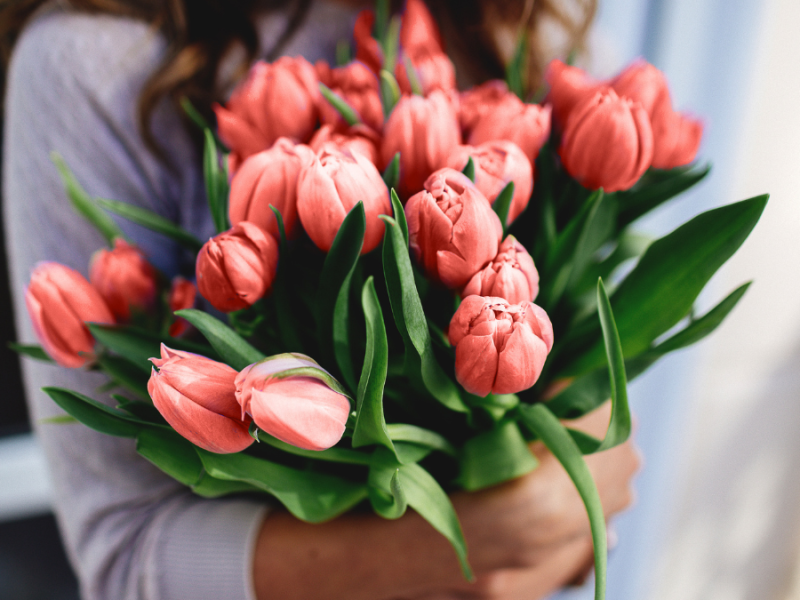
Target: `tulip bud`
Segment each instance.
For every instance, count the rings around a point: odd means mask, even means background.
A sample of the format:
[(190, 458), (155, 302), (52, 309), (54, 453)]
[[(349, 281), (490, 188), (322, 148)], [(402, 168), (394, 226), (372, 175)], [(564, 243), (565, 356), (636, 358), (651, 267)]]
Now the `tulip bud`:
[(582, 69), (568, 65), (559, 60), (553, 60), (546, 69), (545, 78), (550, 87), (546, 100), (552, 105), (553, 115), (556, 122), (562, 129), (565, 127), (570, 114), (577, 104), (587, 96), (592, 96), (598, 91), (605, 88), (605, 84), (595, 81)]
[(129, 244), (121, 238), (116, 238), (113, 250), (101, 249), (94, 253), (90, 262), (90, 282), (104, 299), (118, 321), (128, 321), (131, 316), (131, 309), (143, 312), (152, 307), (155, 299), (156, 291), (156, 271), (137, 247)]
[(250, 418), (242, 418), (240, 407), (235, 396), (235, 380), (238, 373), (227, 365), (196, 354), (171, 349), (161, 344), (161, 358), (150, 359), (154, 366), (148, 384), (148, 391), (155, 406), (171, 426), (181, 435), (197, 446), (214, 453), (232, 453), (239, 452), (249, 447), (254, 440), (249, 433)]
[(355, 59), (363, 63), (376, 74), (380, 72), (384, 62), (384, 56), (379, 42), (373, 37), (372, 33), (375, 21), (375, 13), (371, 10), (367, 9), (359, 12), (354, 25), (353, 34), (356, 50)]
[(465, 138), (467, 138), (479, 120), (488, 112), (492, 111), (509, 97), (514, 95), (508, 89), (506, 82), (502, 80), (491, 80), (460, 93), (459, 114), (459, 122)]
[(246, 221), (253, 223), (276, 238), (280, 237), (276, 218), (269, 206), (272, 205), (280, 211), (287, 237), (293, 237), (296, 232), (297, 200), (296, 194), (298, 177), (302, 168), (313, 160), (314, 153), (310, 147), (302, 144), (295, 144), (287, 138), (279, 138), (270, 149), (262, 151), (247, 158), (233, 176), (231, 183), (229, 202), (229, 217), (233, 225)]
[[(172, 282), (168, 300), (169, 311), (173, 313), (179, 310), (188, 309), (194, 307), (197, 291), (195, 285), (190, 281), (180, 276), (176, 276)], [(177, 317), (170, 326), (168, 333), (172, 337), (179, 337), (185, 334), (191, 327), (190, 323), (185, 319)]]
[[(436, 90), (447, 92), (456, 89), (456, 81), (455, 68), (449, 57), (443, 51), (435, 52), (423, 51), (416, 54), (406, 53), (414, 68), (415, 73), (418, 78), (422, 93), (427, 96)], [(399, 88), (403, 94), (411, 94), (413, 90), (406, 68), (405, 61), (399, 61), (395, 73)]]
[(514, 237), (509, 235), (500, 246), (499, 252), (492, 262), (473, 276), (461, 292), (462, 299), (472, 295), (498, 297), (505, 299), (509, 304), (520, 304), (533, 301), (538, 294), (539, 288), (539, 276), (532, 259), (525, 248)]
[(341, 225), (347, 214), (359, 201), (363, 202), (366, 218), (366, 228), (362, 254), (372, 251), (381, 241), (385, 227), (378, 215), (391, 215), (391, 206), (388, 189), (374, 164), (358, 152), (323, 150), (321, 154), (301, 172), (298, 183), (298, 214), (305, 230), (313, 242), (323, 251), (329, 251)]
[(643, 107), (629, 99), (620, 98), (613, 90), (607, 89), (585, 99), (577, 105), (571, 114), (565, 128), (559, 151), (565, 170), (585, 187), (592, 189), (602, 188), (607, 192), (629, 189), (641, 176), (649, 166), (653, 155), (653, 135), (648, 116)]
[(530, 161), (517, 145), (507, 140), (498, 140), (484, 143), (476, 147), (465, 145), (458, 146), (450, 153), (446, 165), (461, 172), (471, 157), (475, 168), (475, 185), (493, 205), (498, 196), (509, 182), (514, 182), (514, 192), (508, 212), (507, 225), (511, 224), (526, 207), (530, 199), (533, 187), (533, 171)]
[(377, 166), (379, 160), (378, 147), (380, 143), (380, 137), (375, 131), (364, 125), (358, 125), (348, 128), (344, 133), (336, 132), (332, 125), (323, 125), (315, 134), (309, 144), (314, 152), (319, 154), (326, 150), (330, 152), (342, 152), (347, 151), (360, 153)]
[(270, 291), (277, 270), (278, 256), (278, 245), (274, 238), (252, 223), (243, 221), (226, 231), (209, 240), (201, 249), (196, 262), (197, 285), (200, 292), (214, 307), (223, 312), (230, 312), (243, 309), (251, 305)]
[(441, 91), (434, 91), (428, 97), (412, 96), (404, 96), (399, 100), (386, 124), (381, 149), (382, 164), (388, 164), (397, 152), (400, 152), (400, 175), (398, 194), (404, 199), (421, 190), (426, 179), (434, 171), (444, 166), (450, 151), (460, 143), (460, 134), (455, 109), (449, 98)]
[[(315, 66), (319, 80), (341, 97), (354, 109), (359, 116), (362, 123), (371, 128), (378, 131), (383, 128), (383, 109), (380, 96), (380, 86), (376, 75), (363, 63), (355, 61), (344, 66), (331, 69), (324, 61), (318, 61)], [(320, 95), (320, 112), (322, 124), (332, 125), (338, 130), (345, 129), (347, 126), (340, 114), (324, 97)]]
[(47, 353), (60, 365), (72, 368), (82, 367), (93, 358), (94, 340), (85, 323), (114, 324), (114, 318), (104, 299), (80, 273), (56, 262), (42, 262), (37, 265), (31, 275), (30, 283), (25, 291), (25, 301), (36, 335)]
[(464, 299), (452, 319), (448, 331), (449, 341), (456, 349), (455, 371), (458, 382), (469, 392), (482, 397), (490, 393), (499, 394), (516, 393), (529, 388), (537, 381), (553, 343), (553, 330), (549, 318), (543, 309), (530, 302), (512, 304), (501, 298), (472, 295)]
[(451, 289), (458, 289), (464, 286), (473, 276), (496, 256), (502, 233), (502, 225), (486, 199), (469, 179), (461, 173), (445, 167), (431, 175), (424, 183), (425, 190), (411, 197), (405, 207), (409, 233), (409, 247), (415, 258), (422, 266), (429, 277)]
[(515, 143), (524, 153), (533, 166), (539, 151), (550, 135), (550, 123), (551, 109), (549, 105), (545, 106), (524, 103), (513, 95), (509, 95), (490, 110), (486, 111), (478, 120), (469, 136), (469, 145), (479, 145), (485, 142), (503, 139)]
[(267, 433), (289, 444), (309, 450), (323, 450), (334, 446), (342, 437), (351, 408), (349, 400), (339, 384), (311, 358), (298, 353), (288, 353), (269, 357), (242, 370), (236, 378), (236, 397), (243, 412), (251, 416), (258, 427)]
[(271, 146), (279, 137), (288, 137), (300, 142), (308, 141), (317, 125), (319, 97), (318, 83), (314, 67), (302, 57), (282, 57), (273, 63), (259, 62), (251, 67), (247, 79), (235, 90), (226, 106), (214, 105), (220, 136), (231, 149), (239, 165), (246, 158)]

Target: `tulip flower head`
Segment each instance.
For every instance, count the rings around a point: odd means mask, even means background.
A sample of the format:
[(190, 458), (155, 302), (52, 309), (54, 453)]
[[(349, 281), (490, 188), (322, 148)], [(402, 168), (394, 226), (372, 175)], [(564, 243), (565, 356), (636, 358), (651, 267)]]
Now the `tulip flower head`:
[(25, 291), (25, 302), (37, 337), (49, 356), (62, 366), (73, 368), (82, 367), (93, 359), (94, 339), (85, 323), (113, 324), (115, 320), (111, 311), (103, 298), (80, 273), (56, 262), (42, 262), (37, 265), (32, 273), (30, 282)]
[(269, 357), (242, 370), (236, 378), (236, 396), (243, 414), (250, 415), (258, 427), (267, 433), (289, 444), (309, 450), (323, 450), (334, 446), (342, 437), (351, 408), (350, 402), (339, 384), (311, 358), (298, 353), (288, 353)]
[(298, 214), (305, 230), (313, 242), (323, 251), (329, 251), (341, 225), (347, 214), (359, 201), (363, 202), (366, 218), (366, 228), (362, 254), (372, 251), (383, 239), (384, 225), (378, 215), (391, 215), (391, 204), (388, 190), (378, 170), (370, 160), (359, 153), (346, 150), (338, 151), (325, 149), (301, 172), (298, 183)]
[(607, 192), (625, 190), (634, 185), (649, 166), (653, 155), (653, 135), (649, 119), (643, 107), (629, 99), (620, 97), (610, 88), (586, 98), (574, 108), (566, 125), (559, 150), (562, 162), (567, 172), (585, 187), (592, 189), (602, 188)]
[(236, 371), (227, 365), (196, 354), (171, 349), (161, 344), (161, 358), (152, 358), (153, 367), (148, 384), (148, 391), (155, 406), (171, 426), (180, 434), (194, 444), (208, 451), (218, 453), (233, 453), (242, 451), (255, 441), (249, 434), (250, 418), (242, 416), (235, 394)]
[(314, 67), (302, 57), (282, 57), (272, 63), (259, 62), (251, 67), (247, 79), (235, 90), (226, 106), (214, 105), (221, 139), (231, 148), (234, 166), (240, 165), (246, 158), (271, 146), (279, 137), (287, 137), (299, 142), (305, 142), (310, 138), (317, 124), (319, 99), (318, 81)]
[[(323, 83), (335, 93), (344, 99), (358, 114), (362, 123), (374, 130), (378, 131), (382, 129), (384, 117), (380, 94), (380, 86), (376, 74), (364, 63), (357, 61), (351, 62), (341, 67), (331, 68), (323, 61), (318, 61), (315, 66), (319, 81)], [(339, 113), (321, 94), (319, 109), (322, 123), (334, 126), (337, 131), (346, 129), (347, 125)]]
[(484, 112), (474, 125), (468, 139), (470, 145), (476, 146), (493, 140), (507, 140), (516, 144), (524, 152), (532, 166), (541, 148), (547, 140), (550, 134), (551, 106), (524, 103), (511, 93), (489, 110)]
[(508, 214), (507, 225), (511, 224), (527, 206), (533, 189), (533, 172), (531, 164), (523, 151), (515, 143), (505, 140), (496, 140), (476, 146), (462, 145), (456, 147), (448, 157), (447, 166), (459, 171), (463, 170), (471, 156), (475, 169), (475, 184), (492, 205), (509, 182), (514, 182), (514, 192)]
[(214, 307), (223, 312), (230, 312), (243, 309), (251, 305), (270, 291), (277, 270), (278, 256), (278, 244), (274, 238), (254, 224), (244, 221), (209, 240), (201, 249), (198, 255), (196, 264), (197, 284), (200, 292)]
[(445, 166), (449, 153), (460, 143), (460, 133), (455, 109), (449, 97), (440, 91), (434, 91), (428, 97), (414, 96), (404, 96), (399, 100), (385, 126), (381, 150), (382, 163), (387, 165), (398, 151), (400, 155), (400, 178), (397, 192), (403, 200), (421, 190), (426, 179), (436, 170)]
[(269, 206), (273, 205), (281, 213), (287, 237), (294, 237), (297, 232), (297, 200), (296, 196), (297, 182), (301, 169), (313, 160), (314, 152), (310, 147), (302, 144), (296, 144), (287, 138), (279, 138), (272, 147), (247, 158), (235, 173), (231, 181), (229, 201), (229, 215), (231, 223), (235, 225), (243, 221), (249, 221), (275, 237), (280, 237), (276, 218)]
[(545, 79), (550, 87), (546, 100), (552, 105), (553, 116), (556, 123), (561, 129), (565, 127), (570, 114), (577, 104), (581, 102), (585, 97), (590, 96), (607, 87), (604, 83), (595, 81), (582, 69), (568, 65), (559, 60), (552, 60), (545, 71)]
[(473, 276), (461, 292), (461, 298), (473, 295), (499, 297), (504, 299), (511, 304), (521, 304), (534, 301), (539, 292), (539, 276), (534, 264), (533, 260), (527, 251), (514, 237), (508, 235), (501, 245), (498, 254), (492, 262)]
[(429, 277), (451, 289), (460, 289), (480, 270), (496, 257), (502, 234), (502, 225), (485, 197), (467, 177), (454, 169), (444, 168), (431, 175), (424, 183), (425, 189), (410, 198), (405, 208), (409, 231), (409, 246), (414, 257), (423, 267)]
[[(190, 281), (180, 276), (176, 276), (172, 282), (168, 298), (168, 304), (170, 312), (173, 313), (179, 310), (193, 308), (195, 303), (197, 292), (196, 286)], [(172, 337), (179, 337), (188, 332), (191, 326), (187, 320), (177, 316), (170, 326), (168, 334)]]
[(315, 134), (309, 143), (310, 146), (315, 153), (320, 154), (325, 150), (329, 151), (349, 151), (353, 153), (360, 153), (377, 166), (379, 162), (379, 155), (378, 148), (380, 144), (380, 137), (375, 131), (364, 125), (353, 126), (342, 132), (336, 131), (332, 125), (323, 125)]
[(131, 318), (131, 310), (143, 312), (151, 308), (155, 300), (157, 288), (155, 269), (136, 246), (129, 244), (121, 238), (116, 238), (113, 250), (101, 249), (94, 253), (91, 259), (89, 275), (91, 283), (104, 299), (117, 320), (124, 322)]
[(469, 392), (482, 397), (490, 393), (499, 394), (516, 393), (529, 388), (537, 381), (553, 343), (553, 330), (549, 318), (543, 309), (530, 302), (512, 304), (501, 298), (472, 295), (464, 299), (452, 319), (448, 331), (449, 341), (456, 349), (455, 371), (458, 382)]
[(488, 112), (492, 111), (497, 106), (513, 95), (508, 89), (506, 82), (502, 80), (491, 80), (460, 93), (459, 112), (459, 120), (463, 135), (467, 138), (479, 120)]

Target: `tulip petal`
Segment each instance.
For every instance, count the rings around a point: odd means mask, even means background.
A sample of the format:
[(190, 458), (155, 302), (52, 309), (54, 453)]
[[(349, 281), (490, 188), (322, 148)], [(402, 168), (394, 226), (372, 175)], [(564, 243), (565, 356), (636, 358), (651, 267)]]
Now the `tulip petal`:
[(498, 367), (498, 354), (491, 335), (484, 336), (466, 335), (458, 344), (456, 348), (455, 373), (458, 381), (467, 391), (483, 398), (492, 391)]
[(497, 366), (497, 375), (491, 391), (496, 394), (518, 393), (533, 386), (541, 374), (548, 352), (544, 341), (535, 335), (526, 323), (515, 323), (512, 332), (507, 338), (504, 346), (498, 357)]

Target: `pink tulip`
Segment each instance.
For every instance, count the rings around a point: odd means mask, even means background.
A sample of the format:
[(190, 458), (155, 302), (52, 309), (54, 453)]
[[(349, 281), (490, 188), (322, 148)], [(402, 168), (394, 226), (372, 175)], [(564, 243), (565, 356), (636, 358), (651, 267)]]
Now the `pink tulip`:
[(236, 378), (236, 397), (243, 413), (251, 415), (257, 426), (269, 434), (289, 444), (308, 450), (323, 450), (334, 446), (342, 437), (351, 408), (350, 402), (334, 379), (313, 360), (301, 354), (292, 353), (274, 356), (246, 367)]
[(161, 344), (161, 358), (150, 359), (154, 366), (148, 384), (148, 391), (155, 406), (171, 426), (181, 435), (197, 446), (214, 453), (233, 453), (242, 451), (251, 445), (254, 440), (249, 433), (250, 418), (242, 418), (240, 407), (235, 397), (237, 372), (227, 365), (196, 354), (171, 349)]
[(214, 105), (220, 136), (236, 157), (235, 164), (240, 164), (246, 158), (271, 146), (279, 137), (287, 137), (299, 142), (305, 142), (310, 138), (317, 124), (319, 99), (318, 83), (314, 67), (302, 57), (282, 57), (273, 63), (259, 62), (252, 67), (246, 80), (235, 90), (226, 106)]
[(359, 201), (363, 202), (366, 218), (366, 230), (361, 254), (372, 251), (381, 242), (385, 227), (378, 215), (391, 215), (391, 204), (388, 190), (379, 172), (370, 160), (357, 152), (323, 150), (321, 154), (301, 172), (298, 182), (298, 214), (305, 230), (313, 242), (323, 251), (329, 251), (339, 229), (347, 214)]
[(552, 105), (554, 119), (561, 129), (565, 127), (570, 114), (577, 104), (581, 102), (585, 97), (594, 95), (598, 91), (605, 88), (605, 84), (594, 80), (583, 70), (577, 67), (567, 65), (559, 60), (553, 60), (546, 69), (545, 78), (550, 87), (547, 99)]
[(653, 134), (647, 114), (643, 107), (629, 99), (621, 98), (610, 88), (580, 102), (571, 113), (564, 131), (559, 152), (564, 166), (568, 173), (586, 187), (592, 189), (602, 188), (607, 192), (629, 189), (636, 182), (650, 165), (653, 154)]
[(388, 164), (397, 152), (400, 152), (400, 179), (397, 193), (404, 199), (421, 190), (424, 182), (434, 171), (444, 166), (452, 149), (459, 144), (460, 134), (455, 109), (450, 99), (442, 91), (433, 91), (428, 97), (412, 96), (403, 96), (396, 105), (385, 126), (381, 152), (382, 164)]
[(498, 140), (484, 143), (476, 147), (467, 145), (458, 146), (450, 153), (446, 165), (461, 172), (471, 156), (475, 169), (475, 185), (492, 204), (509, 182), (514, 182), (514, 192), (508, 214), (507, 225), (511, 224), (526, 207), (530, 199), (533, 187), (533, 171), (530, 161), (517, 145), (507, 140)]
[(375, 19), (375, 13), (371, 10), (367, 9), (359, 12), (354, 25), (353, 34), (356, 50), (355, 59), (363, 63), (377, 75), (380, 71), (384, 62), (384, 57), (383, 52), (379, 43), (372, 35)]
[(249, 221), (275, 237), (280, 237), (276, 218), (269, 206), (272, 205), (280, 211), (287, 237), (294, 237), (297, 231), (296, 225), (297, 215), (297, 182), (300, 171), (306, 165), (313, 161), (314, 153), (310, 147), (302, 144), (296, 144), (287, 138), (279, 138), (272, 147), (247, 158), (235, 173), (231, 181), (229, 201), (229, 215), (232, 226), (244, 221)]
[(550, 121), (551, 109), (549, 105), (545, 106), (524, 103), (513, 95), (508, 95), (490, 110), (486, 111), (477, 121), (470, 134), (468, 140), (470, 145), (477, 145), (496, 140), (507, 140), (517, 144), (533, 165), (540, 150), (550, 135)]
[(508, 89), (506, 82), (502, 80), (491, 80), (460, 93), (459, 114), (459, 121), (464, 137), (468, 138), (472, 130), (481, 118), (488, 112), (492, 111), (509, 97), (514, 96)]
[[(437, 52), (423, 51), (415, 54), (407, 54), (413, 66), (423, 94), (429, 96), (434, 90), (449, 92), (456, 89), (456, 81), (455, 68), (452, 62), (444, 52)], [(404, 60), (397, 63), (395, 74), (401, 92), (410, 95), (413, 91)]]
[[(190, 281), (180, 276), (176, 276), (172, 281), (171, 287), (168, 298), (168, 304), (170, 312), (173, 313), (179, 310), (193, 308), (195, 303), (197, 292), (196, 286)], [(171, 337), (179, 337), (187, 333), (191, 327), (190, 323), (181, 317), (176, 317), (170, 326), (168, 332)]]
[(502, 225), (486, 199), (470, 180), (460, 172), (448, 168), (444, 168), (432, 174), (424, 183), (425, 189), (410, 198), (405, 208), (408, 225), (410, 250), (430, 278), (452, 289), (460, 289), (480, 270), (495, 258), (502, 235)]
[(81, 367), (93, 359), (94, 341), (86, 323), (114, 324), (115, 320), (111, 311), (102, 297), (80, 273), (63, 265), (53, 262), (42, 262), (37, 265), (32, 273), (30, 282), (25, 291), (25, 302), (37, 337), (48, 354), (60, 365), (72, 368)]
[(448, 332), (450, 342), (456, 349), (455, 371), (458, 382), (469, 392), (482, 397), (490, 393), (499, 394), (516, 393), (529, 388), (537, 381), (553, 343), (553, 332), (551, 323), (545, 311), (535, 304), (528, 302), (513, 305), (502, 298), (472, 295), (464, 299), (451, 321)]
[[(381, 103), (379, 82), (376, 75), (363, 63), (355, 61), (341, 67), (331, 68), (323, 61), (318, 61), (315, 66), (319, 80), (341, 97), (355, 110), (363, 124), (377, 131), (381, 130), (383, 126), (383, 108)], [(346, 129), (347, 125), (339, 113), (325, 98), (320, 95), (320, 112), (322, 123), (335, 126), (337, 130)]]
[(252, 223), (242, 221), (230, 229), (209, 240), (201, 249), (196, 262), (197, 285), (200, 292), (214, 307), (223, 312), (230, 312), (243, 309), (251, 305), (269, 292), (277, 271), (278, 255), (278, 244), (274, 238)]
[(360, 153), (377, 166), (379, 159), (378, 149), (380, 142), (380, 137), (375, 131), (364, 125), (356, 125), (338, 133), (331, 125), (323, 125), (315, 134), (309, 144), (314, 152), (320, 154), (323, 150), (332, 151), (347, 151)]
[(131, 310), (143, 312), (153, 307), (157, 289), (155, 269), (136, 246), (129, 244), (121, 238), (116, 238), (113, 250), (100, 249), (91, 257), (89, 274), (91, 283), (104, 299), (118, 321), (128, 321), (131, 316)]
[(509, 304), (520, 304), (533, 301), (539, 293), (539, 276), (532, 259), (525, 248), (514, 237), (509, 235), (503, 242), (495, 259), (483, 269), (474, 275), (461, 292), (462, 299), (472, 295), (498, 297), (505, 299)]

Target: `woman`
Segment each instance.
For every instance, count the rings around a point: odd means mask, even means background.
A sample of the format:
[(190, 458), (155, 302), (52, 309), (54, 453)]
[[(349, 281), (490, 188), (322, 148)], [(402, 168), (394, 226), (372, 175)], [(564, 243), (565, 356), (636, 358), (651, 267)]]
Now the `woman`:
[[(85, 598), (205, 599), (288, 598), (410, 599), (415, 598), (539, 598), (582, 574), (592, 559), (588, 523), (576, 492), (550, 453), (535, 445), (542, 466), (527, 477), (478, 493), (452, 496), (464, 529), (478, 583), (464, 584), (450, 546), (414, 513), (392, 522), (368, 514), (349, 514), (324, 525), (310, 526), (275, 508), (239, 498), (199, 499), (137, 455), (132, 440), (104, 436), (81, 426), (45, 424), (42, 420), (61, 413), (38, 389), (44, 386), (68, 387), (94, 396), (104, 381), (95, 374), (25, 361), (24, 372), (32, 418), (50, 463), (57, 517)], [(12, 278), (20, 339), (34, 340), (24, 307), (23, 288), (36, 261), (55, 260), (85, 272), (91, 254), (103, 241), (69, 206), (48, 153), (58, 150), (89, 193), (151, 208), (205, 239), (214, 233), (205, 204), (198, 147), (185, 127), (174, 101), (185, 94), (205, 112), (264, 45), (268, 59), (282, 53), (332, 61), (336, 41), (349, 37), (359, 3), (180, 0), (159, 1), (85, 0), (59, 3), (25, 0), (3, 7), (0, 20), (7, 57), (14, 43), (8, 69), (3, 181)], [(501, 32), (513, 31), (523, 13), (533, 41), (531, 71), (534, 82), (545, 62), (546, 32), (565, 32), (571, 47), (584, 33), (594, 5), (578, 3), (579, 12), (555, 10), (555, 2), (506, 3), (472, 1), (430, 2), (465, 85), (498, 75), (504, 61)], [(609, 516), (630, 504), (629, 483), (638, 461), (631, 443), (588, 458)], [(159, 236), (126, 222), (119, 223), (164, 274), (192, 273), (191, 258)], [(599, 412), (586, 419), (584, 427), (600, 434), (609, 416)]]

